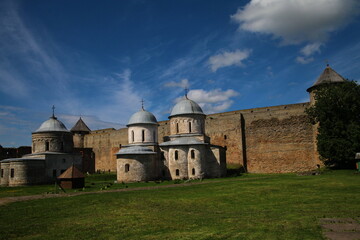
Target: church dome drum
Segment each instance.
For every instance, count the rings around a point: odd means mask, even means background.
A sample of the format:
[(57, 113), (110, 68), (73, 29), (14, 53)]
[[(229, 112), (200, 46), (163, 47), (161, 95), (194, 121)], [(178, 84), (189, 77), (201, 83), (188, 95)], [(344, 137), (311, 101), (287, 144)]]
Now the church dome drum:
[(42, 123), (38, 129), (32, 133), (32, 153), (51, 152), (58, 152), (67, 153), (72, 152), (74, 146), (73, 142), (73, 138), (72, 134), (61, 121), (56, 118), (53, 114), (49, 119)]

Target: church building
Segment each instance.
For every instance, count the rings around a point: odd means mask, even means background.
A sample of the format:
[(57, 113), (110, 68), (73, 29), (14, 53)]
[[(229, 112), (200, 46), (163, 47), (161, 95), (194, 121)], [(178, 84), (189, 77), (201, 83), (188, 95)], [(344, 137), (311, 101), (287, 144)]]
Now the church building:
[(36, 131), (32, 133), (32, 153), (19, 158), (11, 158), (0, 161), (0, 186), (9, 186), (30, 185), (48, 183), (54, 182), (58, 176), (71, 166), (75, 165), (81, 168), (82, 166), (82, 156), (79, 154), (74, 152), (73, 134), (69, 131), (61, 121), (57, 119), (54, 114), (40, 126)]
[(162, 143), (158, 145), (158, 123), (154, 115), (143, 108), (131, 116), (128, 125), (128, 139), (129, 145), (123, 146), (117, 154), (117, 180), (120, 182), (125, 182), (144, 181), (160, 179), (200, 179), (205, 178), (220, 177), (226, 175), (226, 153), (223, 147), (210, 144), (210, 138), (205, 135), (205, 120), (206, 116), (199, 105), (186, 97), (174, 106), (169, 117), (170, 121), (170, 136), (165, 136)]

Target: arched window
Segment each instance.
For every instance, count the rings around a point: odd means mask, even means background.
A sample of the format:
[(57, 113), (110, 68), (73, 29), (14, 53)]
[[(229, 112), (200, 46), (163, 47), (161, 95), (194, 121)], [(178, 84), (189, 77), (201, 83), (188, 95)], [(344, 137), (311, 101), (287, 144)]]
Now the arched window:
[(191, 122), (188, 123), (189, 127), (189, 133), (193, 132), (192, 131), (192, 127)]
[(131, 134), (131, 142), (134, 142), (134, 131), (132, 129)]
[(227, 139), (227, 135), (224, 135), (224, 139), (226, 140)]
[(176, 125), (176, 133), (179, 133), (179, 126), (177, 122)]
[(64, 149), (64, 142), (61, 142), (61, 151), (65, 150)]
[(35, 145), (37, 144), (33, 143), (33, 147), (32, 152), (35, 152)]
[(129, 164), (125, 164), (125, 172), (129, 172), (130, 168), (130, 165)]
[(153, 142), (156, 142), (156, 134), (154, 130), (153, 133)]
[(179, 151), (175, 150), (175, 155), (174, 153), (175, 157), (175, 160), (178, 160), (178, 152)]
[(142, 130), (142, 142), (146, 141), (145, 140), (145, 130)]
[(49, 142), (47, 140), (45, 143), (45, 151), (49, 151)]
[(177, 176), (181, 175), (179, 173), (179, 169), (176, 169), (176, 176)]
[(195, 169), (193, 167), (192, 171), (192, 175), (195, 175)]
[(195, 151), (193, 150), (190, 151), (191, 155), (191, 159), (194, 159), (195, 157)]

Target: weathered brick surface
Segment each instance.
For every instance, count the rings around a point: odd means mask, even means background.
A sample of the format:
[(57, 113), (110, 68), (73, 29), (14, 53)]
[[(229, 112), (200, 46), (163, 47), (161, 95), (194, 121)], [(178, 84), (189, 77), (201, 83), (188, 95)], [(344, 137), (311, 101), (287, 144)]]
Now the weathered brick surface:
[(116, 158), (115, 153), (119, 151), (121, 145), (128, 145), (128, 137), (127, 128), (117, 130), (113, 129), (106, 129), (94, 131), (87, 135), (85, 135), (84, 142), (84, 148), (92, 148), (95, 156), (95, 169), (105, 171), (116, 171)]

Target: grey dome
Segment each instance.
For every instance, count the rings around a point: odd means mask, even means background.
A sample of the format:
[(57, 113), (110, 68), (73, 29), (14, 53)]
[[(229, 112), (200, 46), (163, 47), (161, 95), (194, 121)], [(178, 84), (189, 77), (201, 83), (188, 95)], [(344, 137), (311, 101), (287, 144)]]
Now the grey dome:
[(130, 147), (125, 147), (119, 150), (119, 152), (115, 155), (120, 155), (137, 154), (156, 154), (156, 153), (152, 151), (152, 150), (146, 147), (140, 146), (128, 146)]
[(188, 114), (196, 114), (205, 115), (202, 110), (200, 106), (195, 102), (187, 98), (185, 98), (176, 104), (173, 108), (169, 117), (169, 118), (177, 115)]
[(54, 132), (52, 131), (59, 132), (69, 132), (65, 126), (61, 121), (57, 120), (57, 118), (53, 116), (47, 120), (41, 124), (41, 125), (35, 132), (35, 133), (42, 132)]
[(158, 125), (156, 117), (151, 113), (143, 109), (139, 111), (132, 115), (127, 125), (127, 126), (137, 124), (151, 124)]

